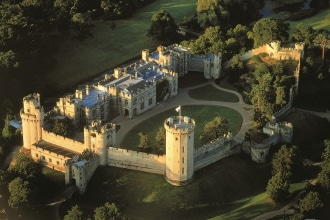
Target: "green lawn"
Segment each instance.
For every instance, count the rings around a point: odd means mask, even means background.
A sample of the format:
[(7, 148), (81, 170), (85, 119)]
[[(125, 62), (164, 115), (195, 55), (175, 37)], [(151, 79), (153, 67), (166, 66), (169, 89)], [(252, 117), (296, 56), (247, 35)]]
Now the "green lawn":
[(214, 101), (233, 102), (238, 102), (239, 100), (237, 96), (235, 94), (228, 92), (223, 91), (216, 88), (212, 85), (207, 85), (200, 87), (189, 91), (189, 95), (193, 98), (199, 100)]
[(151, 49), (155, 49), (157, 45), (145, 36), (151, 23), (150, 19), (153, 13), (162, 9), (167, 10), (174, 18), (177, 24), (185, 17), (193, 16), (196, 9), (197, 0), (158, 0), (144, 7), (136, 11), (130, 19), (122, 20), (118, 20), (114, 22), (116, 27), (112, 30), (112, 21), (105, 21), (99, 20), (91, 22), (94, 26), (92, 30), (94, 36), (93, 39), (88, 39), (84, 41), (72, 41), (71, 36), (67, 36), (61, 40), (59, 51), (56, 57), (57, 65), (53, 71), (46, 74), (46, 79), (57, 83), (62, 86), (70, 86), (95, 75), (107, 69), (115, 67), (135, 57), (140, 57), (141, 50), (146, 48)]
[[(212, 120), (214, 117), (219, 116), (226, 118), (229, 122), (229, 125), (232, 131), (233, 135), (236, 135), (240, 128), (242, 124), (242, 116), (236, 111), (230, 108), (218, 106), (209, 106), (189, 105), (181, 106), (182, 111), (182, 115), (187, 115), (194, 119), (196, 123), (195, 134), (195, 147), (199, 146), (200, 143), (199, 136), (203, 129), (206, 123)], [(176, 115), (176, 112), (172, 109), (161, 113), (144, 121), (131, 129), (126, 135), (121, 143), (121, 147), (126, 149), (137, 150), (137, 146), (139, 143), (139, 138), (138, 133), (141, 132), (147, 133), (151, 141), (154, 141), (154, 137), (155, 137), (159, 127), (163, 126), (165, 119), (171, 116)]]
[(249, 219), (260, 214), (277, 208), (270, 200), (268, 200), (263, 192), (270, 174), (269, 164), (257, 164), (251, 161), (249, 157), (243, 154), (230, 156), (195, 173), (193, 180), (190, 184), (180, 187), (170, 185), (165, 181), (163, 176), (159, 175), (123, 169), (111, 167), (102, 167), (98, 168), (88, 185), (87, 190), (84, 195), (78, 198), (78, 204), (85, 208), (92, 209), (107, 201), (114, 202), (123, 207), (123, 213), (130, 219), (138, 220), (153, 219), (163, 220), (174, 219), (217, 219)]
[(300, 23), (304, 26), (309, 26), (317, 30), (321, 29), (325, 29), (330, 31), (330, 8), (327, 9), (319, 11), (316, 15), (309, 17), (299, 21), (291, 21), (287, 22), (290, 23), (290, 34), (294, 33), (295, 29), (296, 29), (296, 25)]
[(42, 170), (43, 175), (50, 181), (61, 187), (65, 185), (65, 180), (64, 173), (51, 169), (47, 167), (43, 167)]

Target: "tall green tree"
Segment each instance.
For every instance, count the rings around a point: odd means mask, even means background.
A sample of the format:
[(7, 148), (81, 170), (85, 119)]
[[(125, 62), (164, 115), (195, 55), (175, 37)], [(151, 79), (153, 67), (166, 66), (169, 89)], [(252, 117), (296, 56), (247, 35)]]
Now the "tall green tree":
[(328, 39), (328, 35), (330, 35), (327, 31), (324, 31), (320, 33), (315, 37), (314, 42), (315, 44), (320, 46), (322, 50), (322, 60), (324, 60), (325, 52), (326, 47), (330, 45), (330, 39)]
[(323, 208), (323, 204), (320, 198), (320, 194), (317, 192), (310, 191), (301, 199), (299, 201), (298, 205), (298, 209), (296, 213), (294, 215), (294, 219), (300, 220), (305, 219), (313, 218), (314, 219), (318, 219), (318, 211), (322, 206)]
[(286, 104), (286, 98), (285, 87), (277, 87), (276, 92), (276, 104), (282, 107)]
[(33, 161), (33, 159), (29, 156), (23, 153), (19, 152), (14, 158), (12, 163), (8, 169), (11, 173), (12, 172), (16, 173), (25, 178), (32, 179), (30, 178), (34, 178), (41, 174), (42, 170), (40, 164), (37, 163)]
[(94, 219), (97, 220), (123, 220), (125, 219), (120, 212), (120, 211), (114, 203), (110, 203), (108, 202), (101, 206), (102, 207), (97, 207), (94, 211)]
[(32, 191), (30, 189), (30, 183), (20, 177), (17, 177), (8, 184), (8, 188), (10, 196), (9, 195), (8, 205), (15, 210), (18, 210), (22, 208), (26, 208), (30, 206)]
[(8, 113), (6, 116), (4, 127), (2, 131), (2, 137), (6, 139), (10, 139), (11, 138), (13, 134), (12, 130), (10, 126), (10, 116)]
[(223, 53), (225, 49), (225, 45), (223, 33), (218, 25), (215, 27), (210, 27), (205, 30), (204, 34), (199, 37), (198, 39), (190, 41), (184, 41), (181, 43), (185, 46), (189, 47), (194, 54), (214, 54)]
[(327, 194), (330, 194), (330, 140), (325, 140), (324, 142), (325, 148), (323, 153), (322, 154), (322, 158), (323, 160), (321, 164), (321, 170), (318, 175), (318, 183)]
[(289, 147), (285, 145), (282, 145), (280, 149), (275, 153), (272, 159), (272, 163), (273, 173), (274, 175), (278, 173), (279, 173), (286, 179), (290, 181), (296, 176), (300, 174), (300, 171), (302, 167), (302, 160), (300, 152), (298, 147), (297, 146), (293, 146)]
[(138, 146), (138, 148), (140, 151), (147, 152), (147, 153), (151, 152), (151, 143), (148, 135), (142, 132), (139, 132), (138, 134), (140, 137), (140, 142)]
[(274, 97), (272, 89), (269, 85), (272, 85), (273, 79), (273, 75), (269, 72), (265, 72), (267, 73), (255, 73), (256, 81), (252, 86), (250, 93), (250, 95), (251, 101), (255, 109), (258, 109), (266, 118), (270, 119), (271, 117), (274, 112), (274, 101), (275, 97)]
[(71, 133), (70, 127), (71, 128), (69, 119), (62, 120), (58, 119), (56, 119), (53, 124), (51, 129), (53, 133), (60, 135), (68, 137)]
[(275, 40), (278, 40), (282, 42), (282, 43), (286, 42), (289, 36), (289, 24), (284, 22), (283, 21), (279, 19), (267, 18), (262, 18), (255, 23), (252, 29), (252, 31), (248, 32), (248, 37), (254, 41), (254, 47), (257, 47), (262, 45), (266, 43), (269, 43)]
[(84, 214), (83, 212), (78, 205), (73, 205), (75, 206), (72, 206), (70, 210), (68, 210), (66, 215), (64, 216), (64, 220), (84, 220), (85, 218), (84, 219)]
[(156, 153), (160, 155), (165, 153), (166, 149), (165, 150), (166, 146), (166, 131), (164, 127), (162, 125), (158, 130), (156, 135), (155, 140)]
[(292, 35), (293, 39), (297, 42), (301, 42), (305, 43), (306, 47), (309, 47), (313, 45), (313, 42), (317, 34), (316, 29), (315, 31), (312, 27), (303, 25), (304, 24), (300, 23), (296, 25), (296, 29), (294, 33)]
[(178, 42), (179, 39), (178, 28), (177, 24), (176, 24), (174, 19), (170, 13), (164, 10), (161, 10), (154, 13), (151, 18), (151, 25), (149, 29), (148, 30), (147, 36), (149, 37), (156, 42), (168, 45), (175, 42)]
[(288, 192), (290, 185), (289, 181), (280, 173), (276, 173), (278, 174), (273, 175), (270, 180), (269, 180), (266, 188), (266, 192), (268, 196), (272, 199), (277, 202), (283, 201), (287, 196), (289, 194)]
[(228, 120), (219, 116), (212, 119), (212, 120), (205, 125), (203, 131), (201, 132), (200, 139), (202, 144), (205, 144), (209, 142), (218, 138), (223, 137), (223, 135), (229, 132), (230, 132)]

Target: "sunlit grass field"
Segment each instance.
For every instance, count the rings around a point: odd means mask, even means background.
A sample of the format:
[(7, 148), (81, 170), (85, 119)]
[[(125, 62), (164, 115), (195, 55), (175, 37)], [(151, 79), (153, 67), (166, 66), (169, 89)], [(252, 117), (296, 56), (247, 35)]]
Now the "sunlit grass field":
[(120, 20), (114, 21), (116, 27), (112, 28), (113, 21), (98, 20), (91, 23), (95, 26), (91, 30), (94, 36), (93, 39), (87, 39), (83, 41), (72, 41), (70, 35), (63, 38), (59, 47), (59, 51), (56, 57), (57, 65), (54, 70), (46, 75), (47, 79), (57, 83), (61, 86), (69, 86), (96, 75), (101, 72), (107, 69), (113, 68), (135, 57), (140, 57), (142, 49), (155, 49), (157, 45), (145, 36), (151, 23), (151, 17), (154, 12), (163, 9), (168, 11), (174, 18), (177, 24), (185, 17), (193, 16), (196, 9), (197, 0), (157, 0), (154, 2), (136, 11), (131, 18), (124, 20)]
[(304, 26), (309, 26), (316, 30), (323, 29), (330, 31), (330, 8), (319, 11), (316, 15), (304, 19), (299, 21), (291, 21), (287, 22), (290, 23), (290, 34), (294, 33), (296, 29), (296, 25), (300, 23)]
[[(187, 115), (194, 119), (197, 125), (199, 125), (195, 127), (195, 147), (199, 147), (200, 143), (199, 137), (206, 123), (207, 123), (217, 116), (221, 116), (229, 121), (229, 125), (233, 134), (233, 135), (237, 134), (242, 124), (242, 116), (237, 111), (227, 107), (215, 106), (183, 105), (185, 106), (181, 106), (182, 111), (182, 115)], [(172, 109), (158, 114), (157, 115), (146, 120), (134, 127), (127, 133), (121, 144), (122, 148), (133, 150), (137, 150), (137, 147), (140, 141), (138, 134), (140, 131), (148, 135), (151, 142), (153, 142), (159, 127), (163, 126), (165, 119), (169, 117), (178, 114)]]

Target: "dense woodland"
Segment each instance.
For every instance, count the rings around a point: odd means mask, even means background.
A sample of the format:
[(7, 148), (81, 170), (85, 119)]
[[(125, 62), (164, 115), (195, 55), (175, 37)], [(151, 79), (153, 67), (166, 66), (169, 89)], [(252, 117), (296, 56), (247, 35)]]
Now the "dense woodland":
[[(253, 57), (257, 67), (254, 71), (249, 71), (246, 65), (237, 58), (240, 54), (252, 48), (274, 40), (281, 40), (283, 44), (295, 42), (304, 42), (306, 46), (305, 57), (302, 61), (299, 97), (295, 102), (298, 107), (310, 108), (320, 110), (330, 109), (329, 90), (330, 86), (329, 63), (329, 53), (326, 49), (329, 45), (329, 33), (325, 30), (314, 30), (313, 27), (299, 26), (294, 34), (289, 36), (289, 24), (282, 20), (261, 17), (258, 11), (263, 5), (263, 0), (198, 0), (195, 14), (176, 25), (169, 12), (162, 10), (152, 15), (149, 32), (145, 34), (155, 41), (163, 44), (180, 43), (189, 47), (195, 54), (222, 53), (224, 63), (229, 62), (229, 67), (225, 73), (227, 79), (245, 94), (246, 101), (254, 106), (254, 120), (261, 125), (277, 110), (287, 103), (289, 89), (293, 79), (287, 67), (296, 63), (279, 63), (272, 65), (266, 65), (260, 61), (263, 57)], [(0, 6), (0, 117), (5, 120), (0, 126), (3, 127), (0, 142), (1, 163), (12, 145), (20, 141), (19, 134), (15, 134), (8, 125), (9, 118), (19, 111), (22, 96), (32, 92), (41, 92), (46, 96), (59, 91), (50, 84), (41, 82), (38, 77), (58, 64), (53, 57), (57, 50), (56, 36), (70, 33), (75, 41), (92, 38), (91, 21), (95, 19), (114, 20), (120, 18), (128, 18), (138, 8), (152, 2), (151, 0), (2, 0)], [(43, 186), (50, 186), (56, 191), (60, 186), (45, 179), (39, 167), (23, 156), (19, 155), (15, 166), (0, 172), (1, 206), (0, 219), (12, 216), (22, 216), (26, 219), (35, 217), (27, 214), (27, 210), (34, 210), (42, 218), (44, 214), (40, 209), (51, 196)], [(285, 200), (289, 183), (300, 176), (295, 176), (301, 165), (301, 153), (305, 153), (297, 146), (283, 146), (275, 155), (272, 162), (274, 173), (266, 189), (270, 197), (277, 201)], [(321, 171), (319, 175), (320, 184), (310, 190), (302, 202), (308, 204), (300, 207), (296, 219), (301, 219), (311, 216), (328, 201), (320, 195), (328, 195), (330, 186), (329, 151), (329, 141), (325, 141), (321, 148), (323, 153)], [(95, 214), (95, 219), (105, 213), (114, 213), (114, 216), (120, 216), (118, 209), (112, 204), (104, 204)], [(198, 38), (191, 36), (181, 36), (177, 34), (178, 24), (201, 34)], [(82, 211), (73, 206), (66, 219), (81, 219)], [(314, 1), (310, 2), (313, 10), (318, 10), (329, 6), (329, 1)], [(162, 134), (155, 140), (163, 144)], [(299, 14), (294, 19), (304, 18), (305, 14)], [(304, 210), (303, 207), (314, 207), (310, 210)], [(289, 154), (294, 156), (289, 158), (284, 157)], [(164, 150), (158, 149), (160, 153)]]

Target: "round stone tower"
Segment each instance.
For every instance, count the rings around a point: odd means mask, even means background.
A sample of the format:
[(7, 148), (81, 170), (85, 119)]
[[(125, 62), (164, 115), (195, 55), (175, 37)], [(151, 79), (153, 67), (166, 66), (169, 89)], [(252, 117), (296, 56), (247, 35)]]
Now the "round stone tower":
[(40, 105), (40, 95), (38, 94), (31, 94), (23, 98), (23, 108), (20, 113), (20, 114), (22, 121), (22, 122), (23, 144), (24, 148), (28, 150), (31, 149), (32, 144), (33, 144), (41, 140), (42, 135), (42, 131), (44, 112), (43, 108)]
[(185, 116), (174, 116), (165, 120), (164, 126), (166, 131), (166, 164), (165, 177), (167, 181), (173, 185), (177, 185), (178, 186), (187, 184), (191, 180), (193, 176), (194, 170), (194, 135), (195, 121), (189, 117)]

